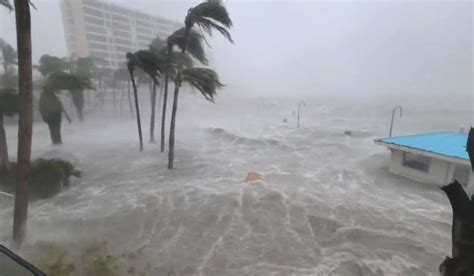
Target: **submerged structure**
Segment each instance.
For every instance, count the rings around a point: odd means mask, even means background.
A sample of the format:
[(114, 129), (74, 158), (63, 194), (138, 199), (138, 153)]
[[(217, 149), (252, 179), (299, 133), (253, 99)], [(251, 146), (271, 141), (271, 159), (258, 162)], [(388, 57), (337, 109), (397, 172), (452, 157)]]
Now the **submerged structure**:
[(470, 162), (466, 147), (468, 135), (461, 132), (452, 132), (446, 131), (388, 138), (376, 139), (374, 143), (387, 147), (391, 152), (391, 157), (389, 171), (394, 174), (400, 175), (418, 182), (427, 183), (443, 186), (451, 182), (455, 179), (468, 191), (472, 193), (473, 183), (474, 179), (470, 167)]

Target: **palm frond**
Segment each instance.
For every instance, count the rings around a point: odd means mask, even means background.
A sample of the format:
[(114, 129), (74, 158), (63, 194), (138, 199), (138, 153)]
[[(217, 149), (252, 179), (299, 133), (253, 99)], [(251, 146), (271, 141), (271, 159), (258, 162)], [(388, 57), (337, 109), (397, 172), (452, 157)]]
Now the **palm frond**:
[(134, 55), (134, 61), (138, 67), (142, 70), (157, 84), (159, 84), (159, 80), (160, 74), (163, 68), (163, 61), (156, 55), (152, 51), (148, 50), (138, 50)]
[(218, 24), (212, 20), (207, 18), (199, 18), (195, 23), (199, 26), (207, 33), (211, 36), (212, 36), (212, 30), (215, 29), (219, 32), (228, 40), (232, 43), (234, 43), (229, 31), (224, 27)]
[(181, 75), (183, 82), (187, 83), (192, 87), (197, 90), (204, 96), (206, 100), (214, 102), (214, 96), (217, 92), (217, 90), (225, 86), (221, 83), (217, 74), (215, 71), (207, 68), (188, 68), (183, 70)]
[(13, 64), (17, 64), (17, 59), (18, 55), (16, 50), (8, 43), (5, 41), (1, 39), (0, 40), (0, 48), (3, 59), (4, 64), (9, 65)]
[(159, 36), (156, 36), (151, 42), (149, 46), (149, 48), (152, 52), (156, 52), (155, 53), (159, 51), (166, 46), (166, 41), (162, 40)]
[(7, 8), (10, 12), (13, 11), (14, 8), (13, 7), (10, 3), (9, 0), (0, 0), (0, 5), (1, 5)]
[(192, 28), (192, 24), (197, 22), (199, 18), (206, 18), (211, 19), (217, 22), (223, 26), (230, 29), (233, 25), (232, 21), (226, 8), (220, 1), (208, 1), (200, 4), (194, 7), (189, 10), (185, 20), (186, 28), (189, 24)]
[(80, 75), (90, 78), (94, 76), (97, 72), (98, 68), (95, 63), (94, 58), (95, 57), (79, 57), (71, 62), (71, 68), (74, 73)]
[(134, 68), (141, 65), (141, 62), (135, 54), (130, 52), (128, 52), (126, 53), (127, 67), (129, 71), (134, 70)]
[(59, 71), (51, 74), (44, 82), (43, 87), (46, 90), (55, 92), (57, 91), (66, 90), (70, 90), (70, 91), (74, 90), (95, 89), (90, 82), (90, 79), (83, 76), (68, 73), (63, 71)]
[(45, 54), (40, 57), (38, 69), (42, 75), (46, 77), (47, 76), (55, 72), (62, 71), (66, 70), (70, 68), (69, 62), (62, 59), (61, 58)]
[(11, 116), (19, 112), (19, 100), (18, 95), (15, 89), (7, 88), (5, 89), (0, 89), (0, 114), (2, 115)]
[(189, 54), (188, 53), (176, 52), (172, 54), (171, 61), (172, 65), (177, 65), (182, 66), (186, 68), (192, 68), (193, 66), (193, 60)]
[(186, 29), (184, 28), (179, 29), (169, 36), (167, 40), (168, 50), (172, 50), (173, 46), (177, 46), (182, 51), (186, 46), (186, 51), (190, 53), (193, 57), (204, 65), (208, 65), (208, 60), (205, 53), (202, 41), (203, 41), (203, 36), (199, 33), (193, 30), (190, 30), (187, 37), (187, 42), (186, 39)]

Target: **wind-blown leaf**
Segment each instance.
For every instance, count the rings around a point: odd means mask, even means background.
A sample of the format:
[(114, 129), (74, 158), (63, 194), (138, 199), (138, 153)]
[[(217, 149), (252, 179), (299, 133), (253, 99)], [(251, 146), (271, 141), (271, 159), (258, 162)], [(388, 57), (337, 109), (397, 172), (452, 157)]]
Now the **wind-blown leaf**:
[(95, 89), (91, 84), (89, 79), (85, 77), (72, 74), (61, 71), (57, 71), (59, 72), (52, 73), (45, 81), (43, 85), (44, 89), (50, 91), (56, 91), (67, 90), (71, 91), (74, 90)]
[(188, 34), (187, 41), (186, 40), (186, 32), (185, 28), (181, 28), (169, 36), (167, 40), (168, 51), (172, 51), (173, 46), (177, 46), (181, 51), (186, 46), (186, 52), (188, 52), (197, 60), (206, 66), (208, 64), (208, 60), (206, 56), (202, 42), (203, 38), (201, 34), (191, 29)]
[(234, 42), (228, 30), (224, 27), (214, 22), (213, 20), (205, 18), (201, 18), (195, 23), (197, 24), (207, 33), (211, 36), (212, 36), (212, 30), (215, 29), (221, 33), (224, 37), (232, 43)]
[(64, 71), (70, 68), (69, 62), (62, 59), (61, 58), (45, 54), (40, 57), (38, 69), (43, 76), (46, 77), (51, 74), (60, 71)]
[(205, 68), (187, 68), (182, 71), (182, 80), (187, 83), (193, 88), (197, 90), (208, 100), (212, 102), (214, 101), (214, 95), (218, 92), (216, 91), (224, 86), (220, 81), (217, 73), (213, 70)]

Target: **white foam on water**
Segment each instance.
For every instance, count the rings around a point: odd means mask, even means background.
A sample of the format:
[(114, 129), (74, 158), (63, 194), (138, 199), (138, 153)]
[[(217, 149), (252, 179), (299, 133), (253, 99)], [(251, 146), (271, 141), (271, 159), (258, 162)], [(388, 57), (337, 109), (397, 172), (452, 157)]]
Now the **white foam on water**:
[[(286, 124), (282, 122), (283, 114), (291, 114), (291, 105), (281, 100), (264, 108), (259, 119), (255, 121), (256, 109), (250, 101), (223, 100), (215, 105), (183, 101), (178, 118), (176, 170), (166, 171), (167, 155), (159, 153), (159, 144), (145, 144), (145, 152), (139, 153), (135, 126), (133, 120), (119, 121), (86, 120), (83, 126), (64, 125), (64, 146), (52, 149), (44, 124), (35, 124), (34, 157), (60, 157), (71, 161), (82, 169), (84, 177), (72, 181), (72, 187), (54, 198), (31, 203), (28, 224), (28, 239), (21, 253), (49, 268), (39, 256), (47, 243), (51, 255), (64, 255), (62, 262), (75, 264), (77, 275), (87, 275), (90, 264), (87, 255), (105, 256), (103, 262), (118, 275), (128, 275), (131, 270), (149, 275), (167, 275), (171, 272), (181, 275), (430, 275), (437, 274), (438, 265), (450, 251), (450, 233), (451, 211), (448, 200), (437, 187), (415, 183), (387, 173), (389, 152), (373, 144), (373, 138), (386, 135), (388, 113), (385, 106), (366, 114), (363, 108), (349, 105), (326, 105), (308, 100), (301, 129), (296, 131), (293, 117)], [(0, 211), (0, 241), (8, 242), (11, 231), (11, 211)], [(456, 113), (459, 117), (430, 119), (432, 129), (444, 128), (454, 121), (465, 119), (466, 113)], [(253, 170), (266, 174), (269, 183), (244, 183), (246, 173)], [(410, 123), (406, 121), (398, 122), (397, 133), (417, 131), (420, 122)], [(353, 130), (353, 137), (344, 136), (344, 130)], [(97, 271), (95, 275), (115, 275)]]

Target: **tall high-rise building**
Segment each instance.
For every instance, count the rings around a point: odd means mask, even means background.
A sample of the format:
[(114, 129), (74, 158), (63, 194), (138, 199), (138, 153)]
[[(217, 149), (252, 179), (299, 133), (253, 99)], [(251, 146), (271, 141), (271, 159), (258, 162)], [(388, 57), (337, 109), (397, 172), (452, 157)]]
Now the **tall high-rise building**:
[(118, 68), (121, 63), (125, 62), (125, 53), (147, 48), (151, 41), (158, 35), (162, 40), (183, 25), (160, 17), (148, 14), (144, 12), (126, 8), (106, 1), (90, 0), (61, 0), (61, 7), (66, 43), (69, 55), (81, 57), (91, 56), (99, 58), (102, 62), (102, 66), (113, 69)]

